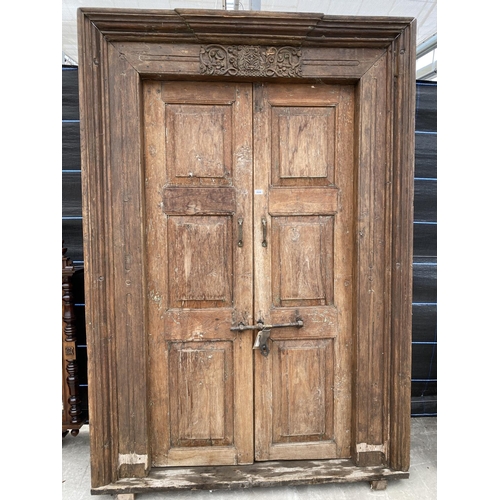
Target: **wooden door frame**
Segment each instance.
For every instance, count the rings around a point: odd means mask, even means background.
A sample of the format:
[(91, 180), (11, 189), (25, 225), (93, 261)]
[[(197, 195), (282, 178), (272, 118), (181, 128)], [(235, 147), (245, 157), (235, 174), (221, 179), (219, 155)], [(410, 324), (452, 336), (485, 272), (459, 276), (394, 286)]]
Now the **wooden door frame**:
[(411, 327), (415, 78), (415, 48), (416, 20), (409, 18), (369, 17), (341, 17), (310, 13), (283, 13), (177, 9), (157, 11), (81, 8), (78, 12), (79, 46), (79, 72), (86, 310), (86, 324), (89, 364), (89, 409), (91, 437), (91, 483), (95, 493), (110, 493), (106, 488), (122, 478), (148, 477), (150, 467), (147, 398), (147, 343), (144, 232), (144, 200), (142, 110), (142, 80), (158, 78), (219, 81), (272, 81), (355, 84), (356, 90), (354, 266), (353, 275), (354, 300), (352, 462), (360, 468), (384, 463), (392, 472), (409, 470), (410, 431)]

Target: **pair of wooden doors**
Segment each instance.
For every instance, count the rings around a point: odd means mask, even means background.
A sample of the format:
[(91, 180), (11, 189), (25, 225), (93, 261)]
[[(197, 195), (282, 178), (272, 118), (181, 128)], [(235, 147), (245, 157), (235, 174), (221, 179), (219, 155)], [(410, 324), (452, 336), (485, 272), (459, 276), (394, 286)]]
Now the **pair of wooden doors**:
[(256, 460), (330, 459), (351, 457), (352, 324), (354, 148), (354, 85), (213, 82), (147, 81), (143, 83), (143, 114), (145, 173), (145, 235), (148, 355), (148, 403), (152, 466), (249, 464)]
[[(128, 10), (83, 8), (79, 10), (79, 64), (87, 342), (89, 361), (89, 397), (92, 491), (97, 494), (159, 490), (226, 487), (227, 466), (192, 468), (193, 464), (234, 464), (265, 460), (245, 468), (245, 477), (230, 479), (229, 488), (271, 485), (260, 474), (271, 466), (273, 485), (355, 481), (407, 476), (410, 454), (412, 222), (415, 86), (415, 20), (407, 18), (364, 18), (329, 16), (318, 13), (231, 12), (212, 10)], [(298, 479), (287, 462), (279, 476), (266, 459), (303, 459), (295, 465), (305, 473)], [(267, 350), (253, 349), (257, 334), (264, 336), (267, 326), (301, 323), (301, 327), (268, 328)], [(173, 484), (172, 477), (178, 472), (193, 479)]]

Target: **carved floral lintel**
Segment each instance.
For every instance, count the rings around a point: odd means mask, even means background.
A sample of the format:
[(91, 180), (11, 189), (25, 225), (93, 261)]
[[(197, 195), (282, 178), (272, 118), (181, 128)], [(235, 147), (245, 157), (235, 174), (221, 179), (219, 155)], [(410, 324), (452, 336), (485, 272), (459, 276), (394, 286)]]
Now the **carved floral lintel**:
[(229, 46), (211, 44), (200, 48), (200, 70), (202, 74), (211, 75), (266, 77), (302, 77), (301, 60), (301, 49), (288, 46), (280, 47), (235, 45)]

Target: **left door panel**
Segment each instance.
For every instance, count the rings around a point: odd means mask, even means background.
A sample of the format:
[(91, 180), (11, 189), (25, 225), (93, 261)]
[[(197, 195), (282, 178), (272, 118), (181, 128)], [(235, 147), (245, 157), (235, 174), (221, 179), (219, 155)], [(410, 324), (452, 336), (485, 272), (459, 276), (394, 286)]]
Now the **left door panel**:
[(144, 154), (145, 160), (147, 317), (149, 342), (148, 397), (153, 466), (202, 465), (227, 465), (253, 462), (253, 410), (252, 335), (250, 331), (235, 333), (230, 331), (232, 324), (253, 324), (252, 201), (252, 88), (250, 84), (146, 81), (143, 85)]

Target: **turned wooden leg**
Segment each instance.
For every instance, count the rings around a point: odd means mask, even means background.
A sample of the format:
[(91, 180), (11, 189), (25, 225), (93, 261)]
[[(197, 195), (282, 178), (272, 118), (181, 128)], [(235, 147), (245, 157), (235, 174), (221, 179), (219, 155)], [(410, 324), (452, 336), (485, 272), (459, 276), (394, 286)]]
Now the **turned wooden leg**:
[(387, 481), (386, 479), (383, 479), (379, 480), (374, 480), (370, 482), (372, 491), (373, 490), (385, 490), (387, 486)]
[(135, 498), (135, 494), (131, 493), (127, 493), (129, 494), (119, 494), (116, 496), (116, 500), (134, 500)]

